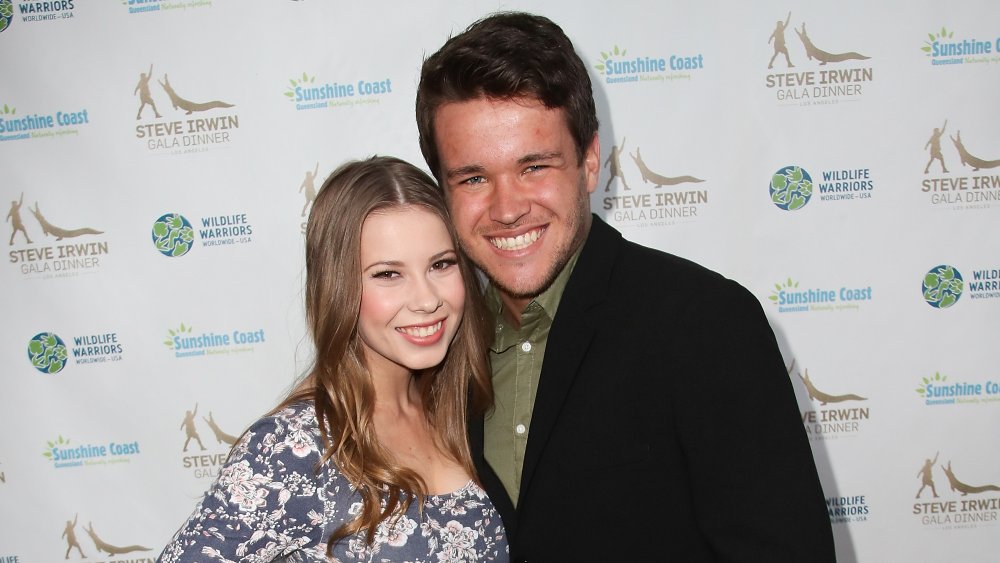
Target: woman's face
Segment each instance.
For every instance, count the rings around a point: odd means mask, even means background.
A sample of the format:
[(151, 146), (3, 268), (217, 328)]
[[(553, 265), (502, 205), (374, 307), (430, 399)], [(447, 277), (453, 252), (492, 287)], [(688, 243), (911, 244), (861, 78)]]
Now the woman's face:
[(358, 327), (367, 364), (373, 375), (401, 370), (410, 371), (433, 367), (442, 362), (461, 321), (464, 306), (465, 290), (458, 264), (456, 249), (442, 220), (436, 214), (417, 206), (411, 206), (370, 213), (363, 224), (360, 247), (362, 290)]

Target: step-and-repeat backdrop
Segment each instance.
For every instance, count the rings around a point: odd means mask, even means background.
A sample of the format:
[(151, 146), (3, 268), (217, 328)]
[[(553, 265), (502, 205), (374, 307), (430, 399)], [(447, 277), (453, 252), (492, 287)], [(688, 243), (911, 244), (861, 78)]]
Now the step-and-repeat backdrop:
[(699, 261), (742, 283), (757, 295), (778, 337), (823, 483), (841, 562), (1000, 561), (1000, 345), (1000, 6), (994, 2), (584, 2), (379, 2), (160, 0), (2, 2), (0, 8), (0, 202), (6, 208), (0, 310), (0, 563), (76, 560), (119, 562), (152, 560), (189, 513), (243, 428), (274, 404), (309, 364), (311, 350), (302, 316), (303, 230), (316, 189), (339, 162), (376, 153), (397, 155), (421, 165), (412, 110), (419, 66), (451, 34), (496, 9), (523, 9), (548, 15), (564, 27), (591, 71), (601, 119), (602, 174), (591, 207), (630, 239)]

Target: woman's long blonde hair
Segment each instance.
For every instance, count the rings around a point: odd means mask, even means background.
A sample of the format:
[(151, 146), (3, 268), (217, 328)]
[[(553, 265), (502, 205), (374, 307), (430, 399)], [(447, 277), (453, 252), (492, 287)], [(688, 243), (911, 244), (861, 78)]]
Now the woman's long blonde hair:
[(336, 542), (364, 530), (371, 545), (379, 522), (406, 511), (416, 494), (419, 503), (428, 490), (417, 472), (400, 465), (378, 441), (373, 424), (375, 393), (357, 330), (361, 296), (360, 238), (364, 220), (373, 212), (413, 206), (432, 212), (445, 223), (458, 254), (458, 263), (465, 287), (464, 315), (442, 364), (415, 374), (426, 418), (443, 450), (475, 478), (468, 441), (467, 417), (481, 414), (493, 403), (487, 356), (490, 326), (478, 279), (468, 260), (461, 254), (442, 192), (429, 176), (411, 164), (392, 157), (377, 156), (361, 161), (352, 161), (338, 167), (324, 183), (313, 204), (306, 231), (305, 313), (315, 347), (315, 364), (291, 394), (274, 411), (304, 400), (313, 400), (324, 449), (320, 463), (332, 461), (362, 495), (362, 509), (356, 518), (337, 529), (328, 540), (328, 554)]

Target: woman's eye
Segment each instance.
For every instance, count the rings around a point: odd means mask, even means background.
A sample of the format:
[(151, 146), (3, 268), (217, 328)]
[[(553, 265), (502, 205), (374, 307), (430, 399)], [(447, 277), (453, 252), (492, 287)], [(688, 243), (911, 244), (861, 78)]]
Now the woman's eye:
[(453, 259), (445, 259), (434, 262), (432, 265), (432, 270), (441, 270), (446, 269), (457, 264), (457, 260)]
[(379, 279), (391, 279), (399, 277), (399, 273), (395, 271), (389, 270), (385, 270), (387, 271), (382, 271), (376, 272), (372, 274), (372, 278)]

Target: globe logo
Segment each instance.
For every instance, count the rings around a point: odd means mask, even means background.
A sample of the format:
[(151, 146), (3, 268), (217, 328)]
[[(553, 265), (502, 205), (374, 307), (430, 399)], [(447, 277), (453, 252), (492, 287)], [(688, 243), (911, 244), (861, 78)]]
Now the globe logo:
[(778, 170), (772, 177), (769, 187), (771, 201), (779, 208), (786, 211), (793, 211), (804, 207), (809, 201), (813, 192), (813, 184), (810, 176), (807, 171), (797, 166), (787, 166)]
[(13, 19), (13, 4), (12, 0), (0, 0), (0, 32), (5, 31), (10, 25)]
[(152, 228), (152, 240), (157, 250), (166, 257), (179, 257), (184, 255), (191, 249), (194, 238), (194, 231), (188, 220), (179, 214), (165, 214), (156, 221)]
[(28, 343), (28, 357), (34, 367), (41, 373), (55, 374), (61, 371), (65, 366), (68, 356), (68, 351), (63, 341), (55, 333), (43, 332), (34, 336)]
[(922, 287), (923, 297), (930, 306), (941, 309), (950, 307), (958, 301), (964, 289), (964, 282), (961, 273), (950, 265), (940, 265), (931, 269), (923, 278)]

